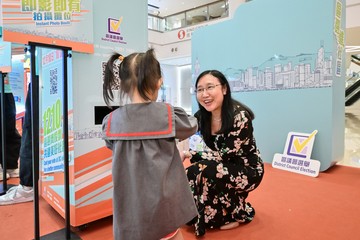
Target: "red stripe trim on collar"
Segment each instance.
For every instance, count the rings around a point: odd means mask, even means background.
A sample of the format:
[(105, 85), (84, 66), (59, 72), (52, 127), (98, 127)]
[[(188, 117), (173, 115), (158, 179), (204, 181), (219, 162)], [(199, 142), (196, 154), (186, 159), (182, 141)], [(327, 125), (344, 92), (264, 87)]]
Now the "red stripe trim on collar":
[(169, 104), (166, 104), (168, 112), (168, 129), (167, 129), (163, 131), (156, 131), (144, 132), (140, 132), (120, 133), (112, 133), (110, 132), (112, 116), (112, 113), (110, 113), (109, 119), (108, 121), (106, 135), (109, 137), (125, 137), (144, 136), (163, 135), (171, 134), (173, 126), (172, 123), (172, 119), (171, 108)]

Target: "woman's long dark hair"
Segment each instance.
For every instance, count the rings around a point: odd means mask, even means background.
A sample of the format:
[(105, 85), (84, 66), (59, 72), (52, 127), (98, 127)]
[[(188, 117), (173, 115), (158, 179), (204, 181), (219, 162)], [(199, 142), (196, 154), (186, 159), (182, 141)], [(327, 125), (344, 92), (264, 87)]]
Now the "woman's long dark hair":
[(159, 62), (155, 57), (154, 50), (150, 49), (144, 53), (133, 53), (125, 57), (115, 52), (109, 59), (106, 65), (103, 86), (103, 97), (107, 106), (111, 107), (110, 102), (114, 100), (113, 90), (114, 86), (118, 84), (116, 79), (120, 79), (120, 98), (126, 94), (127, 94), (131, 97), (133, 91), (136, 87), (140, 95), (145, 100), (151, 100), (150, 96), (156, 91), (158, 82), (161, 77), (161, 70)]
[[(233, 127), (234, 120), (234, 116), (240, 111), (245, 111), (248, 118), (252, 120), (255, 118), (253, 111), (248, 107), (240, 102), (235, 100), (231, 96), (231, 92), (229, 83), (224, 74), (217, 70), (206, 70), (200, 74), (197, 78), (195, 85), (196, 90), (199, 81), (202, 77), (209, 74), (217, 78), (220, 82), (222, 86), (226, 86), (226, 93), (224, 96), (223, 103), (221, 109), (221, 114), (222, 124), (220, 130), (216, 133), (222, 133), (227, 134)], [(194, 115), (198, 118), (200, 131), (202, 135), (205, 143), (212, 149), (214, 145), (211, 139), (211, 112), (207, 111), (198, 101), (199, 111)]]

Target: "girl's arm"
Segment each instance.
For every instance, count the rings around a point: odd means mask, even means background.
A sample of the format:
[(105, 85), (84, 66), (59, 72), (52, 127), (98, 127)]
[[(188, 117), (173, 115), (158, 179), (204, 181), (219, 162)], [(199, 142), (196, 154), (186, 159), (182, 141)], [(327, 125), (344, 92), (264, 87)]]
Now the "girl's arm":
[(107, 147), (112, 150), (113, 150), (113, 141), (112, 141), (107, 138), (106, 139), (106, 134), (108, 122), (109, 114), (108, 115), (104, 117), (102, 124), (102, 138), (105, 142), (106, 146)]
[(175, 137), (180, 140), (180, 141), (190, 137), (191, 136), (196, 132), (198, 128), (197, 119), (193, 116), (188, 115), (182, 108), (178, 107), (174, 107), (175, 123)]

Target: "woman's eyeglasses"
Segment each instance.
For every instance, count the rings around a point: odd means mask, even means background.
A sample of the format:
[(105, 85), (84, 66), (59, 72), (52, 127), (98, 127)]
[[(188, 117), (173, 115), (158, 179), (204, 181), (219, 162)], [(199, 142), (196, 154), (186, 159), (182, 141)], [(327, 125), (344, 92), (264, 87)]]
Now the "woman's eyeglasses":
[(208, 93), (213, 91), (215, 88), (216, 87), (221, 85), (222, 84), (218, 84), (214, 85), (208, 85), (207, 87), (203, 88), (199, 88), (194, 91), (198, 94), (196, 95), (202, 95), (205, 91), (205, 89), (207, 93), (208, 91)]

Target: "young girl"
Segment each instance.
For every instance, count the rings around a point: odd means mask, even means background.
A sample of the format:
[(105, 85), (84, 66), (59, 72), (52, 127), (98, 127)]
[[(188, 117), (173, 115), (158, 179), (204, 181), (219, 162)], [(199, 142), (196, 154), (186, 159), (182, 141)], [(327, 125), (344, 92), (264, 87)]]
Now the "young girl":
[(113, 183), (113, 222), (114, 240), (158, 240), (166, 236), (166, 239), (183, 239), (179, 227), (197, 216), (197, 211), (184, 169), (176, 144), (175, 138), (182, 140), (189, 137), (197, 131), (197, 122), (196, 118), (188, 116), (184, 110), (165, 103), (155, 102), (162, 83), (160, 65), (154, 55), (153, 49), (151, 49), (144, 53), (134, 53), (126, 57), (116, 54), (112, 55), (106, 66), (103, 87), (104, 100), (109, 107), (114, 98), (112, 90), (116, 82), (116, 78), (120, 78), (120, 100), (129, 99), (130, 103), (119, 107), (104, 118), (103, 123), (103, 137), (107, 147), (113, 151), (113, 165), (112, 169)]

